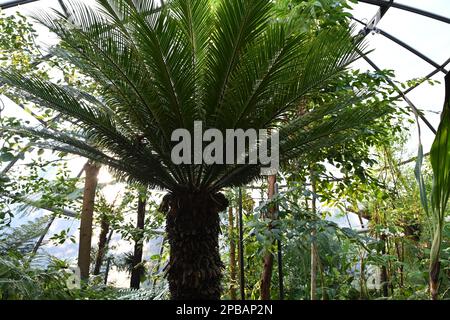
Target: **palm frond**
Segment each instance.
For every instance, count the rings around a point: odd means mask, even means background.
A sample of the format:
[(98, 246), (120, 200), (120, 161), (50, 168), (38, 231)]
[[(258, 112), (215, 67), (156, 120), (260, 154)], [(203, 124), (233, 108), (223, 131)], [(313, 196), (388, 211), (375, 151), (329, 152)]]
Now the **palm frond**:
[[(227, 129), (280, 129), (282, 160), (287, 161), (293, 157), (299, 157), (318, 148), (325, 148), (332, 143), (357, 134), (357, 129), (382, 114), (375, 104), (367, 103), (367, 109), (354, 107), (351, 101), (335, 101), (334, 105), (317, 107), (301, 116), (297, 111), (303, 101), (319, 93), (352, 62), (359, 57), (358, 52), (364, 51), (365, 45), (351, 36), (352, 31), (337, 27), (319, 30), (315, 33), (297, 33), (288, 22), (277, 19), (271, 0), (170, 0), (162, 6), (156, 0), (97, 0), (94, 4), (81, 1), (64, 1), (68, 14), (56, 11), (35, 13), (35, 18), (60, 38), (61, 42), (50, 51), (64, 61), (78, 67), (79, 73), (95, 82), (95, 93), (0, 69), (0, 80), (19, 89), (37, 105), (58, 111), (73, 127), (65, 133), (24, 128), (22, 132), (41, 138), (37, 143), (55, 150), (63, 150), (107, 164), (121, 177), (171, 190), (192, 190), (209, 191), (248, 182), (258, 177), (259, 167), (247, 165), (174, 165), (170, 153), (175, 143), (170, 138), (175, 129), (183, 128), (192, 133), (195, 119), (203, 121), (203, 129), (216, 128), (223, 132)], [(359, 92), (354, 92), (355, 99), (360, 99)]]

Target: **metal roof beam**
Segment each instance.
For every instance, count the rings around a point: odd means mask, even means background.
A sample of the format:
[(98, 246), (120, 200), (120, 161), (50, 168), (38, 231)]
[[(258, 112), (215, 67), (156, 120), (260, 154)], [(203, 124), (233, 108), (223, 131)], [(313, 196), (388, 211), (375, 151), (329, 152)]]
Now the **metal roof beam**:
[(393, 1), (394, 0), (391, 0), (388, 4), (381, 6), (380, 7), (378, 11), (374, 16), (369, 22), (367, 25), (370, 28), (375, 28), (384, 16), (389, 10)]
[(438, 72), (441, 71), (445, 74), (449, 73), (445, 68), (446, 62), (444, 66), (440, 65), (428, 57), (424, 54), (412, 47), (396, 37), (381, 29), (376, 27), (376, 23), (374, 23), (374, 17), (369, 23), (365, 23), (362, 21), (353, 17), (351, 18), (366, 27), (362, 30), (362, 34), (366, 36), (372, 31), (380, 34), (399, 45), (406, 49), (428, 63), (435, 67)]
[[(406, 49), (422, 59), (423, 60), (435, 67), (436, 69), (440, 69), (441, 67), (440, 65), (419, 51), (415, 49), (401, 40), (379, 28), (375, 28), (371, 30), (380, 34), (387, 38)], [(442, 72), (447, 73), (448, 73), (448, 71), (442, 68)]]
[(19, 5), (22, 5), (34, 2), (40, 0), (21, 0), (17, 1), (13, 1), (2, 4), (0, 4), (0, 8), (3, 9), (7, 9), (15, 7)]
[[(439, 68), (437, 68), (429, 74), (423, 78), (427, 80), (429, 79), (438, 73), (442, 71), (442, 72), (447, 73), (444, 68), (450, 63), (450, 58), (442, 64)], [(423, 81), (419, 83), (417, 83), (409, 88), (402, 93), (405, 94), (406, 94), (410, 92), (416, 88), (423, 83)]]
[(365, 3), (373, 5), (382, 6), (390, 5), (392, 7), (402, 10), (410, 12), (430, 18), (436, 20), (449, 24), (450, 24), (450, 18), (446, 17), (436, 14), (423, 10), (413, 7), (398, 3), (394, 2), (390, 2), (382, 0), (359, 0), (359, 2)]
[[(436, 130), (427, 119), (412, 102), (401, 90), (389, 77), (386, 77), (386, 79), (389, 83), (397, 92), (404, 100), (409, 106), (414, 113), (415, 114), (421, 119), (434, 134), (438, 133), (437, 132)], [(358, 50), (360, 55), (368, 62), (370, 66), (378, 72), (381, 72), (381, 70), (371, 59), (367, 57), (367, 55), (362, 52)]]
[[(374, 22), (374, 17), (370, 22), (366, 24), (366, 23), (358, 19), (351, 17), (351, 19), (365, 26), (365, 28), (360, 32), (364, 37), (368, 35), (371, 31), (377, 32), (388, 38), (416, 55), (427, 62), (437, 68), (423, 78), (427, 80), (435, 75), (440, 72), (443, 72), (444, 74), (448, 74), (448, 72), (445, 68), (450, 62), (450, 58), (441, 65), (438, 64), (417, 50), (413, 48), (397, 38), (378, 28), (375, 28), (376, 24), (373, 25), (373, 28), (367, 27), (371, 25), (373, 20)], [(416, 88), (423, 83), (423, 81), (412, 86), (398, 95), (397, 98), (407, 94)], [(386, 12), (387, 10), (383, 11)]]

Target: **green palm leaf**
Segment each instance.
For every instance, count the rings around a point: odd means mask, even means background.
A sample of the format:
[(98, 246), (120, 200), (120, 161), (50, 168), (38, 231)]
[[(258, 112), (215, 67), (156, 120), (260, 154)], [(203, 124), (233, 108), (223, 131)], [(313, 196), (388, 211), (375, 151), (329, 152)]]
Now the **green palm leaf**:
[[(371, 104), (366, 110), (352, 108), (352, 101), (340, 101), (300, 117), (295, 115), (299, 105), (308, 96), (316, 94), (360, 56), (356, 53), (364, 50), (364, 44), (354, 40), (349, 29), (335, 28), (319, 31), (316, 35), (296, 33), (289, 24), (276, 18), (271, 0), (249, 0), (221, 1), (216, 5), (208, 0), (172, 0), (160, 8), (155, 1), (99, 0), (93, 5), (78, 1), (66, 1), (69, 17), (59, 11), (36, 13), (36, 19), (61, 38), (61, 44), (52, 49), (52, 53), (77, 67), (81, 73), (95, 81), (98, 90), (96, 95), (41, 79), (1, 70), (0, 79), (26, 93), (39, 105), (56, 110), (71, 123), (82, 138), (71, 139), (56, 133), (52, 139), (50, 132), (39, 132), (40, 137), (46, 136), (45, 144), (55, 149), (71, 151), (110, 165), (125, 176), (170, 190), (213, 190), (250, 181), (258, 177), (258, 168), (251, 166), (186, 165), (178, 167), (172, 163), (170, 155), (174, 143), (170, 138), (174, 129), (185, 128), (192, 132), (194, 120), (203, 120), (205, 129), (217, 128), (223, 131), (228, 128), (280, 129), (283, 162), (329, 144), (325, 141), (358, 128), (384, 113)], [(365, 99), (355, 92), (355, 99)]]

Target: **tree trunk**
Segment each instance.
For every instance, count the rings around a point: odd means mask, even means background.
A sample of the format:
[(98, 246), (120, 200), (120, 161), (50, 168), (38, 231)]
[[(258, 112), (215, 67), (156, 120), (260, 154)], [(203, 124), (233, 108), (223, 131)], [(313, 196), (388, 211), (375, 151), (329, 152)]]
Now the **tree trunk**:
[(244, 230), (243, 217), (242, 194), (242, 190), (240, 187), (238, 192), (239, 196), (238, 211), (236, 215), (236, 225), (239, 229), (238, 244), (238, 266), (240, 279), (239, 283), (240, 291), (240, 296), (241, 300), (246, 300), (245, 283), (245, 271), (244, 254), (245, 252), (243, 238)]
[(137, 213), (137, 223), (136, 227), (137, 235), (134, 240), (135, 240), (134, 252), (133, 256), (132, 267), (130, 283), (130, 288), (139, 289), (142, 275), (144, 271), (142, 264), (143, 248), (143, 244), (145, 217), (145, 212), (146, 200), (139, 197)]
[[(110, 270), (111, 260), (112, 258), (110, 257), (108, 257), (106, 262), (104, 278), (104, 283), (106, 286), (108, 282), (109, 268)], [(108, 247), (109, 249), (109, 244), (111, 240), (113, 234), (113, 230), (111, 230), (107, 238), (107, 242), (105, 246), (106, 250), (105, 249), (105, 254), (106, 254)]]
[(93, 275), (99, 275), (103, 261), (106, 249), (107, 239), (110, 227), (107, 215), (103, 215), (101, 219), (101, 229), (99, 237), (98, 245), (98, 249)]
[(400, 265), (398, 270), (400, 275), (400, 283), (399, 285), (400, 289), (403, 289), (404, 285), (404, 251), (403, 242), (402, 240), (396, 241), (394, 239), (394, 243), (396, 248), (398, 260), (399, 260), (401, 264)]
[[(260, 294), (261, 300), (270, 300), (270, 291), (273, 268), (274, 257), (272, 253), (268, 252), (265, 256), (263, 260), (264, 264), (263, 265), (263, 270), (261, 278), (261, 292)], [(268, 176), (268, 200), (272, 199), (275, 193), (276, 175)], [(272, 219), (274, 218), (274, 212), (275, 210), (271, 208), (268, 212), (267, 218)]]
[[(389, 281), (388, 277), (387, 268), (384, 264), (381, 268), (381, 277), (380, 277), (382, 288), (382, 292), (384, 297), (388, 297), (389, 295), (388, 289), (389, 287)], [(382, 246), (381, 251), (382, 256), (386, 256), (386, 242), (387, 238), (385, 234), (382, 234), (380, 237)]]
[(435, 263), (431, 265), (430, 271), (429, 282), (430, 291), (431, 299), (434, 300), (438, 300), (439, 288), (439, 283), (440, 265), (440, 261), (436, 261)]
[(230, 241), (229, 262), (230, 264), (230, 298), (231, 300), (235, 300), (237, 299), (236, 288), (236, 249), (235, 240), (234, 223), (233, 208), (230, 206), (228, 209), (229, 237)]
[(172, 300), (219, 300), (222, 292), (221, 283), (223, 265), (220, 259), (218, 238), (220, 230), (219, 213), (227, 208), (228, 202), (222, 193), (211, 194), (204, 192), (200, 193), (169, 194), (165, 196), (161, 208), (161, 212), (167, 212), (166, 221), (166, 230), (170, 248), (170, 259), (168, 269), (168, 276), (169, 288)]
[(92, 229), (93, 216), (95, 200), (95, 195), (98, 181), (97, 177), (100, 169), (100, 167), (88, 162), (85, 166), (85, 182), (83, 200), (82, 211), (80, 225), (80, 237), (79, 241), (78, 264), (80, 271), (81, 280), (87, 281), (89, 277), (89, 271), (91, 259), (90, 258), (91, 249)]
[[(317, 288), (317, 269), (318, 265), (317, 256), (317, 247), (314, 239), (313, 238), (311, 245), (311, 264), (310, 269), (311, 267), (310, 273), (311, 271), (310, 278), (310, 296), (311, 300), (317, 300), (317, 294), (316, 296)], [(312, 231), (311, 233), (311, 237), (314, 238), (316, 237), (316, 231)]]
[[(318, 257), (317, 253), (316, 232), (315, 228), (311, 233), (311, 262), (310, 269), (311, 267), (310, 274), (310, 296), (311, 300), (317, 300), (317, 294), (316, 296), (317, 288), (317, 279)], [(313, 172), (311, 169), (310, 174), (311, 178), (312, 194), (312, 200), (311, 205), (313, 214), (315, 215), (317, 211), (316, 194), (316, 180)]]

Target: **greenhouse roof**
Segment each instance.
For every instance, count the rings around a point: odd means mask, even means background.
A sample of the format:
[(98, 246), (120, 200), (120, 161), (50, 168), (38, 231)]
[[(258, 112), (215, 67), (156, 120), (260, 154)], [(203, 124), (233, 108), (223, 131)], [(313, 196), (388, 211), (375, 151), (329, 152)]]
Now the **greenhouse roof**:
[(10, 0), (0, 0), (0, 5), (2, 9), (6, 9), (18, 6), (18, 5), (22, 5), (33, 2), (37, 1), (39, 0), (18, 0), (14, 1)]

